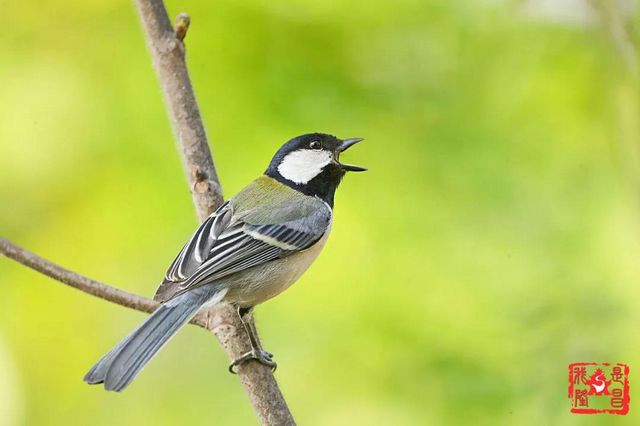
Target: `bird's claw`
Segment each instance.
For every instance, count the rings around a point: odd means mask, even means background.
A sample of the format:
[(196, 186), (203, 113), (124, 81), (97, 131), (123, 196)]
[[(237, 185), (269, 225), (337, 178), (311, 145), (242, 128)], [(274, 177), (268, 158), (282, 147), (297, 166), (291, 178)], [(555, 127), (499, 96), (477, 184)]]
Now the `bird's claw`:
[(250, 360), (255, 360), (266, 366), (270, 367), (274, 372), (277, 367), (277, 363), (273, 359), (273, 354), (264, 350), (260, 350), (252, 349), (252, 350), (233, 360), (230, 364), (228, 368), (229, 372), (233, 374), (237, 374), (236, 367)]

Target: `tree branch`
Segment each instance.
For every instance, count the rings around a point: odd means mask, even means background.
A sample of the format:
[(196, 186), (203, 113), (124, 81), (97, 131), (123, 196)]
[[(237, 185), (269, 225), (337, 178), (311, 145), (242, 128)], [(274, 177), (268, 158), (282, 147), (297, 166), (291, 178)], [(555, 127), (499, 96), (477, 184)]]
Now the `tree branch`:
[[(197, 213), (201, 221), (211, 214), (223, 201), (221, 189), (207, 140), (204, 128), (185, 62), (185, 47), (183, 43), (190, 21), (186, 14), (180, 14), (176, 31), (172, 27), (162, 0), (135, 0), (145, 33), (147, 43), (160, 83), (181, 154)], [(269, 425), (295, 424), (284, 398), (269, 368), (256, 362), (244, 363), (239, 370), (240, 378), (258, 416), (262, 424)], [(209, 319), (207, 328), (213, 331), (231, 359), (237, 358), (250, 349), (250, 342), (234, 309), (228, 305), (220, 305), (205, 313)]]
[[(0, 253), (9, 258), (49, 277), (81, 291), (125, 307), (144, 312), (151, 313), (158, 307), (159, 303), (151, 299), (110, 286), (64, 268), (25, 249), (5, 239), (0, 237)], [(208, 321), (206, 316), (199, 314), (190, 321), (193, 324), (207, 329)]]
[[(185, 62), (185, 48), (183, 43), (190, 21), (186, 14), (179, 15), (175, 31), (172, 27), (162, 0), (135, 0), (143, 26), (147, 43), (168, 109), (169, 117), (174, 131), (198, 217), (202, 221), (223, 202), (222, 192)], [(159, 305), (155, 301), (101, 283), (61, 267), (21, 248), (0, 237), (0, 253), (26, 266), (77, 289), (120, 305), (145, 312), (151, 312)], [(292, 415), (269, 367), (256, 362), (248, 362), (238, 366), (238, 375), (262, 425), (296, 425)], [(214, 307), (201, 310), (191, 322), (209, 330), (216, 336), (230, 358), (237, 358), (250, 349), (250, 342), (234, 308), (226, 304), (221, 304)]]
[(161, 0), (136, 0), (136, 4), (144, 29), (146, 40), (168, 109), (170, 119), (198, 215), (201, 221), (211, 214), (223, 201), (222, 192), (207, 140), (205, 130), (185, 62), (185, 47), (183, 42), (190, 20), (186, 14), (181, 14), (178, 18), (178, 32), (173, 29), (166, 10)]
[(89, 294), (120, 305), (137, 310), (150, 313), (158, 306), (158, 303), (150, 299), (109, 286), (64, 268), (24, 249), (3, 238), (0, 238), (0, 253), (24, 265), (49, 277)]

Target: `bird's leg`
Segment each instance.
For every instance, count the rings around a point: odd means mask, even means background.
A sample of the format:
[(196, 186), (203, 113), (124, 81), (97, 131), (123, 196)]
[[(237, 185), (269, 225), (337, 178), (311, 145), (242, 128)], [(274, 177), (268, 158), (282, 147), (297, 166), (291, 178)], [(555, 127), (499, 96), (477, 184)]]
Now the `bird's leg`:
[(253, 307), (245, 308), (237, 307), (237, 313), (249, 337), (252, 349), (238, 358), (233, 360), (229, 366), (229, 371), (233, 374), (237, 374), (236, 367), (245, 362), (252, 359), (272, 368), (273, 372), (277, 367), (277, 363), (273, 359), (273, 354), (263, 350), (263, 349), (257, 335), (252, 315)]

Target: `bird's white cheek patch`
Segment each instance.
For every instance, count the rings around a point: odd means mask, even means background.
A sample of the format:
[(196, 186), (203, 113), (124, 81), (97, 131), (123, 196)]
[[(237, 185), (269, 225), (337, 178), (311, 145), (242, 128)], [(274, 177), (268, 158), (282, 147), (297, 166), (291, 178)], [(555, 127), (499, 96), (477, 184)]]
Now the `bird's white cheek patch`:
[(319, 174), (325, 166), (331, 162), (331, 153), (323, 150), (299, 150), (290, 153), (284, 158), (278, 168), (278, 172), (286, 179), (298, 184), (305, 184)]

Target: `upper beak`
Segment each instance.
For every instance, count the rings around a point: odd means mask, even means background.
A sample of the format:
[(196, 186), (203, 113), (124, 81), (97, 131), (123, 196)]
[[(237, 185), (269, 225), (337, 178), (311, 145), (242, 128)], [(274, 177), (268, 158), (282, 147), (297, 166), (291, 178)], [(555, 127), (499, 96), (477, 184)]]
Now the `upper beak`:
[[(340, 144), (337, 149), (338, 154), (344, 152), (352, 146), (363, 140), (363, 138), (351, 138), (342, 140)], [(344, 171), (351, 171), (358, 172), (368, 170), (365, 168), (360, 166), (344, 164), (342, 163), (338, 163)]]

